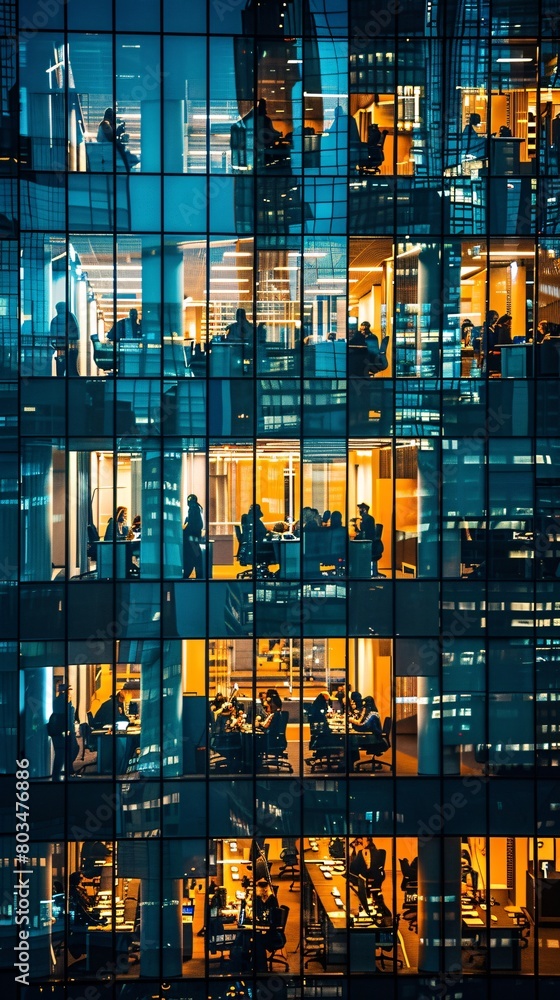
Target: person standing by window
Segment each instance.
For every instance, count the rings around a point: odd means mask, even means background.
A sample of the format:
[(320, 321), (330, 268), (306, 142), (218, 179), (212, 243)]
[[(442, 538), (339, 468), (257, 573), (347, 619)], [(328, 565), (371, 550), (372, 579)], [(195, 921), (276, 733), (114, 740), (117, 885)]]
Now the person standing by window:
[(203, 565), (201, 544), (203, 529), (202, 507), (199, 503), (196, 495), (192, 494), (187, 497), (188, 510), (183, 527), (183, 579), (189, 579), (194, 569), (196, 579), (201, 579), (203, 575)]

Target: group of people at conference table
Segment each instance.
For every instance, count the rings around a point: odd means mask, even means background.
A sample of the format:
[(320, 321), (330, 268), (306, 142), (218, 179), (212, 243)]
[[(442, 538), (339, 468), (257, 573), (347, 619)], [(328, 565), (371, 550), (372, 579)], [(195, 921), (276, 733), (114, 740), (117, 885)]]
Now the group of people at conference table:
[[(359, 759), (359, 750), (364, 741), (360, 737), (369, 737), (369, 742), (381, 752), (388, 747), (383, 733), (380, 715), (373, 696), (362, 697), (361, 693), (341, 684), (332, 695), (326, 690), (321, 691), (307, 710), (307, 718), (311, 727), (310, 750), (320, 749), (322, 737), (334, 733), (340, 735), (343, 744), (347, 721), (349, 733), (349, 755), (352, 769)], [(219, 691), (211, 703), (213, 739), (225, 733), (249, 731), (264, 735), (269, 732), (273, 737), (284, 731), (285, 723), (282, 717), (282, 699), (277, 689), (272, 688), (259, 692), (257, 701), (246, 712), (238, 697), (238, 688), (235, 683), (232, 694), (229, 698)]]

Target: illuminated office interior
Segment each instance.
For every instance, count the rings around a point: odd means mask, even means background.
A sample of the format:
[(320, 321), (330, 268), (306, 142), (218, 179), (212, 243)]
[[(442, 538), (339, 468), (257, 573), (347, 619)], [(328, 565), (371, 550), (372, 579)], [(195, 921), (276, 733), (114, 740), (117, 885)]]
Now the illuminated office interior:
[[(0, 7), (0, 720), (1, 846), (0, 986), (17, 1000), (354, 1000), (365, 991), (384, 1000), (554, 1000), (560, 975), (559, 668), (560, 658), (560, 31), (557, 4), (498, 0), (227, 0), (223, 2), (6, 0)], [(14, 983), (13, 948), (21, 927), (13, 871), (18, 844), (28, 844), (30, 983)], [(15, 793), (24, 790), (30, 803), (15, 813)]]

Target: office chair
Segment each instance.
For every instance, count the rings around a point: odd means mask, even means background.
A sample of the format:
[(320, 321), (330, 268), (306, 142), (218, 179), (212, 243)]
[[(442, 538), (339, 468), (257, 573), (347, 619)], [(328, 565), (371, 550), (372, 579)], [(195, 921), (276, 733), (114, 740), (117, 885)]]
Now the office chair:
[(99, 369), (106, 373), (115, 373), (117, 369), (115, 354), (115, 348), (112, 342), (106, 343), (101, 343), (98, 334), (92, 334), (90, 337), (93, 347), (94, 362)]
[(281, 963), (287, 971), (289, 967), (287, 957), (284, 952), (284, 948), (286, 944), (286, 937), (285, 930), (290, 910), (290, 908), (284, 905), (280, 905), (277, 910), (272, 912), (277, 921), (276, 926), (271, 928), (270, 935), (267, 935), (266, 950), (271, 952), (268, 962), (269, 971), (273, 970), (273, 963)]
[[(140, 940), (139, 933), (140, 929), (139, 910), (139, 900), (134, 896), (130, 894), (124, 899), (123, 914), (123, 923), (129, 925), (133, 935), (128, 946), (128, 960), (133, 964), (139, 963), (140, 959)], [(129, 894), (131, 887), (129, 884)]]
[(312, 757), (306, 758), (306, 762), (310, 767), (311, 773), (317, 769), (332, 770), (339, 770), (344, 761), (344, 735), (331, 732), (327, 721), (310, 722), (310, 736), (309, 749), (312, 753)]
[(369, 869), (365, 875), (368, 895), (380, 894), (386, 875), (385, 867), (386, 853), (384, 849), (378, 849), (372, 852)]
[[(243, 533), (242, 526), (234, 525), (235, 534), (238, 544), (238, 548), (235, 557), (241, 567), (247, 567), (250, 563), (250, 549), (249, 544)], [(238, 579), (245, 579), (252, 577), (252, 570), (248, 570), (244, 569), (236, 575)]]
[(470, 874), (471, 882), (472, 892), (476, 899), (478, 887), (478, 880), (479, 876), (477, 871), (473, 868), (470, 851), (464, 847), (461, 851), (461, 881), (467, 885), (467, 878)]
[(417, 857), (410, 863), (407, 858), (399, 859), (402, 877), (401, 889), (404, 893), (403, 911), (402, 916), (408, 922), (410, 931), (417, 931), (418, 892), (417, 869)]
[(241, 768), (241, 756), (242, 750), (241, 737), (241, 733), (237, 731), (226, 732), (224, 731), (218, 731), (211, 739), (211, 747), (210, 770), (224, 770), (230, 773), (238, 773)]
[(515, 917), (515, 926), (519, 928), (519, 932), (518, 945), (519, 949), (523, 949), (528, 948), (530, 942), (531, 928), (531, 922), (525, 910)]
[(303, 956), (306, 961), (304, 961), (304, 969), (308, 968), (310, 962), (318, 962), (326, 972), (326, 938), (322, 923), (310, 921), (305, 927), (304, 932), (304, 947)]
[(274, 548), (272, 542), (268, 540), (253, 542), (253, 528), (250, 518), (246, 515), (242, 515), (240, 526), (235, 526), (235, 531), (238, 544), (238, 550), (236, 557), (241, 567), (250, 567), (237, 574), (237, 579), (251, 579), (255, 577), (261, 579), (270, 579), (276, 575), (270, 571), (269, 567), (275, 560)]
[(369, 362), (369, 368), (370, 374), (374, 375), (380, 372), (387, 370), (388, 364), (387, 352), (390, 336), (384, 336), (378, 351), (371, 356)]
[(288, 758), (286, 732), (289, 715), (288, 711), (282, 711), (276, 714), (280, 716), (278, 723), (271, 725), (270, 729), (266, 730), (265, 737), (265, 746), (261, 760), (261, 767), (268, 768), (275, 764), (277, 771), (284, 770), (289, 773), (293, 773), (293, 768)]
[(361, 172), (372, 174), (380, 174), (382, 165), (385, 158), (383, 149), (387, 134), (387, 130), (379, 131), (370, 126), (368, 130), (367, 149), (367, 160), (361, 167)]
[(376, 958), (379, 962), (382, 970), (385, 970), (385, 960), (390, 956), (392, 965), (396, 961), (397, 968), (403, 968), (403, 960), (397, 957), (397, 951), (399, 943), (398, 931), (400, 918), (400, 914), (397, 913), (394, 918), (393, 927), (381, 928), (376, 932)]
[(299, 867), (299, 860), (297, 847), (296, 846), (283, 848), (280, 854), (280, 859), (283, 863), (278, 872), (278, 877), (282, 877), (286, 874), (292, 877), (292, 881), (290, 885), (290, 892), (296, 881), (301, 879), (301, 871)]
[(392, 726), (392, 721), (390, 717), (386, 717), (383, 724), (382, 731), (382, 741), (377, 741), (372, 737), (371, 741), (367, 739), (360, 745), (364, 746), (369, 751), (371, 755), (363, 760), (357, 761), (354, 766), (354, 771), (360, 771), (371, 765), (372, 772), (381, 770), (383, 766), (387, 766), (391, 772), (393, 767), (392, 761), (383, 761), (376, 759), (386, 753), (391, 747), (390, 737)]

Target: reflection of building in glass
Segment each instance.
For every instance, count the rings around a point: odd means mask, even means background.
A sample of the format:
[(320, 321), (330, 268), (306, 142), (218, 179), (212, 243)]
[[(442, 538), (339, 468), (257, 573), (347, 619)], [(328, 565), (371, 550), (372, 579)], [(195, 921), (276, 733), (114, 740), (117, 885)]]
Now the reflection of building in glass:
[(1, 980), (11, 998), (16, 920), (12, 862), (29, 831), (30, 982), (21, 1000), (46, 992), (121, 1000), (334, 997), (347, 1000), (363, 990), (397, 997), (557, 995), (560, 846), (556, 799), (558, 674), (560, 273), (560, 100), (556, 6), (492, 0), (372, 5), (371, 0), (247, 0), (201, 4), (43, 5), (5, 3), (0, 14), (0, 428), (2, 476), (0, 511), (0, 768), (9, 798), (29, 785), (29, 799), (1, 835)]

